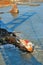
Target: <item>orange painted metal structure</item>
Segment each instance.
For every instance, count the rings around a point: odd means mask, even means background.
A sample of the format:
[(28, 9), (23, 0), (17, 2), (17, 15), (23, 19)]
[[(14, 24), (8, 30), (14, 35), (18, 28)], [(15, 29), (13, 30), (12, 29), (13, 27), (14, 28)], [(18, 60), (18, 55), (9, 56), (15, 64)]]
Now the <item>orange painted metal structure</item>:
[(3, 8), (8, 6), (12, 6), (12, 9), (10, 10), (11, 14), (12, 12), (17, 13), (19, 12), (17, 6), (17, 4), (15, 4), (12, 2), (8, 0), (0, 0), (0, 8)]

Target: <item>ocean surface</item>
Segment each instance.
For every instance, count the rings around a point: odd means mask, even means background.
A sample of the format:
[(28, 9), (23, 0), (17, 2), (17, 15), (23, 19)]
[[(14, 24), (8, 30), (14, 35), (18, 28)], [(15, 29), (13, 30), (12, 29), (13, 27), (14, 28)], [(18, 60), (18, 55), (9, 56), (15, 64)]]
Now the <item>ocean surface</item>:
[[(31, 41), (34, 45), (34, 52), (32, 53), (23, 52), (16, 47), (12, 45), (6, 44), (8, 45), (4, 45), (2, 46), (1, 44), (0, 49), (0, 54), (3, 58), (4, 60), (2, 62), (4, 61), (5, 65), (43, 65), (43, 3), (40, 3), (40, 6), (36, 6), (22, 5), (18, 5), (19, 14), (18, 12), (18, 14), (10, 13), (9, 14), (9, 9), (10, 11), (12, 7), (10, 7), (10, 6), (6, 8), (7, 7), (1, 8), (0, 9), (0, 28), (4, 28), (8, 30), (8, 31), (15, 32), (21, 32), (16, 34), (18, 35), (18, 36), (23, 39), (27, 39)], [(1, 62), (2, 59), (0, 59), (0, 65), (2, 65)]]

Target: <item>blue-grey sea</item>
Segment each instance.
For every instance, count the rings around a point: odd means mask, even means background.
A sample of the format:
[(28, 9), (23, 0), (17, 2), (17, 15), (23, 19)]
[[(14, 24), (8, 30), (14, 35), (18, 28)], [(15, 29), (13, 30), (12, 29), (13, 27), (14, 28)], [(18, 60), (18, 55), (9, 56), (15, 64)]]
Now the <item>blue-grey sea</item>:
[[(12, 45), (6, 44), (8, 45), (4, 45), (2, 46), (1, 44), (0, 49), (0, 53), (1, 53), (5, 63), (5, 65), (43, 65), (43, 3), (40, 3), (40, 6), (36, 6), (22, 5), (17, 5), (19, 12), (18, 14), (10, 13), (8, 12), (10, 11), (12, 7), (10, 6), (6, 8), (7, 7), (1, 8), (0, 9), (0, 28), (4, 28), (8, 30), (10, 33), (10, 31), (13, 32), (20, 32), (15, 34), (18, 34), (16, 35), (23, 39), (27, 39), (31, 41), (34, 45), (34, 49), (33, 53), (31, 53), (23, 52), (16, 47)], [(0, 65), (1, 65), (1, 63), (0, 61)], [(0, 60), (1, 61), (1, 58)]]

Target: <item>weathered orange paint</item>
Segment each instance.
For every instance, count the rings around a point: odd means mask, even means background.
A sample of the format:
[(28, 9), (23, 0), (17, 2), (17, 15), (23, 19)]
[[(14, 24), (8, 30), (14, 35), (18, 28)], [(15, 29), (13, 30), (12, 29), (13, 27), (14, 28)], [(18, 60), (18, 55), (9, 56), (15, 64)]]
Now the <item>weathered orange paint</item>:
[(18, 13), (18, 11), (17, 4), (14, 4), (10, 1), (12, 0), (8, 1), (10, 0), (0, 0), (0, 8), (8, 6), (12, 6), (12, 8), (10, 12), (12, 13), (15, 12), (13, 13)]

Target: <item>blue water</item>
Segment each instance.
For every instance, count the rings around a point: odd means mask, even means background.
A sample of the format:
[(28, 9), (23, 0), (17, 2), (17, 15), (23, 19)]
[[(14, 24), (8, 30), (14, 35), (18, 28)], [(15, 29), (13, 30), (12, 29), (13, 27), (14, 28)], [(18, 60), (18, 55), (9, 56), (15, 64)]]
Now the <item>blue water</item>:
[(20, 32), (22, 33), (17, 33), (17, 35), (21, 38), (30, 40), (35, 46), (35, 49), (33, 53), (32, 54), (28, 53), (25, 52), (25, 53), (18, 49), (17, 47), (15, 48), (16, 47), (12, 45), (8, 45), (0, 46), (0, 52), (1, 52), (3, 57), (6, 64), (7, 65), (43, 65), (43, 3), (39, 6), (34, 7), (30, 6), (32, 7), (25, 5), (26, 6), (22, 5), (18, 5), (19, 13), (17, 14), (12, 13), (8, 13), (8, 9), (10, 8), (5, 9), (7, 8), (0, 9), (1, 12), (4, 11), (4, 13), (0, 13), (0, 27), (3, 28), (7, 29), (8, 31), (12, 31), (15, 32), (13, 31)]
[(4, 45), (3, 47), (2, 45), (0, 49), (4, 59), (6, 64), (6, 65), (10, 64), (8, 65), (21, 65), (19, 64), (24, 65), (43, 65), (41, 63), (37, 61), (37, 60), (33, 55), (33, 54), (28, 53), (20, 51), (17, 47), (16, 49), (13, 45)]

